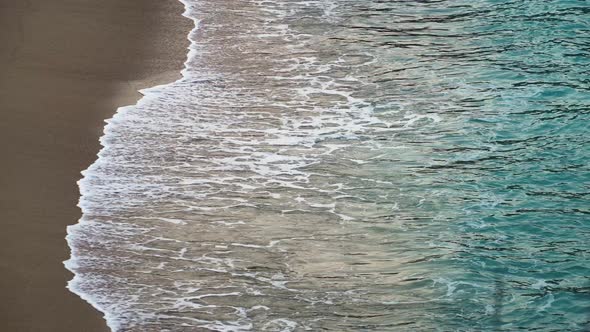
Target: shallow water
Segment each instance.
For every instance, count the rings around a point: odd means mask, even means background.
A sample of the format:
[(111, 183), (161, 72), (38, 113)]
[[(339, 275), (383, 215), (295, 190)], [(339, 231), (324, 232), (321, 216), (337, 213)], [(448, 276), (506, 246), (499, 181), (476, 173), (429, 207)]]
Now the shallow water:
[(589, 120), (590, 4), (586, 1), (378, 1), (327, 0), (217, 1), (188, 0), (186, 13), (199, 24), (190, 36), (192, 44), (183, 79), (169, 85), (151, 88), (137, 105), (120, 109), (106, 127), (100, 159), (85, 172), (81, 183), (83, 219), (68, 231), (73, 257), (66, 265), (77, 274), (70, 288), (105, 313), (113, 331), (474, 331), (505, 330), (578, 331), (590, 328), (590, 223)]

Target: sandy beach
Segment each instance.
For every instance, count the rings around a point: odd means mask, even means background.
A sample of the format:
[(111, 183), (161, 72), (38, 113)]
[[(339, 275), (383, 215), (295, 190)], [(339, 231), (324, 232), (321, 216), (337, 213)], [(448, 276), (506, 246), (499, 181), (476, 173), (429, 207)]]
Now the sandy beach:
[(79, 196), (76, 181), (81, 177), (80, 172), (93, 162), (100, 147), (98, 140), (104, 125), (103, 120), (110, 117), (118, 106), (134, 103), (139, 97), (138, 89), (164, 83), (176, 79), (186, 57), (186, 36), (192, 25), (191, 21), (181, 16), (184, 7), (176, 0), (27, 0), (0, 0), (0, 149), (2, 153), (0, 168), (0, 219), (2, 226), (0, 238), (0, 330), (13, 332), (24, 331), (94, 332), (108, 330), (100, 313), (66, 289), (66, 283), (72, 276), (61, 263), (70, 256), (65, 239), (66, 226), (77, 222), (81, 212), (76, 206)]

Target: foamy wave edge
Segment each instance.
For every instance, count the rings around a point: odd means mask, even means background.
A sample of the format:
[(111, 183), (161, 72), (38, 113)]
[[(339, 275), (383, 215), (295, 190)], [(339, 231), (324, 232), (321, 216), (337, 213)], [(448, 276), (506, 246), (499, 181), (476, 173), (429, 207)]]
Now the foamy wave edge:
[(83, 217), (86, 212), (83, 201), (84, 194), (91, 190), (83, 185), (83, 181), (92, 168), (102, 162), (101, 154), (107, 147), (106, 138), (109, 134), (109, 130), (112, 125), (111, 120), (124, 116), (125, 111), (130, 108), (140, 105), (147, 102), (151, 99), (156, 98), (157, 94), (156, 90), (182, 80), (188, 76), (188, 64), (194, 57), (197, 51), (193, 48), (194, 42), (190, 37), (199, 27), (199, 20), (189, 15), (190, 11), (190, 5), (184, 0), (178, 0), (184, 7), (183, 16), (193, 21), (194, 27), (189, 32), (186, 37), (190, 43), (186, 60), (183, 68), (180, 72), (181, 76), (178, 80), (171, 82), (140, 90), (138, 91), (143, 95), (135, 104), (119, 107), (110, 119), (105, 119), (106, 124), (103, 130), (103, 135), (98, 139), (102, 147), (97, 154), (97, 159), (85, 170), (81, 171), (82, 177), (77, 183), (80, 193), (80, 197), (77, 206), (82, 210), (82, 216), (76, 224), (67, 226), (67, 234), (65, 238), (70, 250), (70, 259), (63, 261), (65, 268), (74, 274), (73, 278), (69, 281), (66, 287), (69, 291), (77, 295), (83, 300), (102, 313), (108, 327), (112, 331), (118, 331), (120, 328), (120, 322), (117, 316), (99, 304), (99, 302), (90, 294), (84, 292), (80, 286), (83, 282), (83, 277), (75, 271), (78, 265), (76, 250), (73, 244), (75, 237), (75, 230), (80, 227), (83, 223), (87, 223)]

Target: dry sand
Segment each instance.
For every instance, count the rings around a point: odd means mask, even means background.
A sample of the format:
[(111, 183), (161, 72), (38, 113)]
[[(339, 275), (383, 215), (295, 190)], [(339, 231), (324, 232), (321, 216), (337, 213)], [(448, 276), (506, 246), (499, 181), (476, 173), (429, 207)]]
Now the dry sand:
[(105, 119), (110, 117), (118, 106), (134, 103), (139, 96), (137, 89), (176, 79), (186, 57), (187, 35), (193, 23), (181, 16), (182, 4), (176, 0), (0, 0), (0, 260), (0, 330), (10, 332), (29, 331), (84, 332), (107, 331), (102, 315), (64, 287), (71, 276), (61, 263), (70, 256), (65, 239), (67, 225), (77, 222), (81, 212), (76, 206), (79, 196), (76, 181), (81, 177), (80, 172), (95, 160)]

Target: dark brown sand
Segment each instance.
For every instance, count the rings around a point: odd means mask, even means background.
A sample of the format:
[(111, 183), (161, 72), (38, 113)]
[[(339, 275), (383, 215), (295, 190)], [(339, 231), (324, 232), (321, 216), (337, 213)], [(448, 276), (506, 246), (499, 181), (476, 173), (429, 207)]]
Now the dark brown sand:
[(193, 23), (181, 16), (183, 5), (175, 0), (0, 0), (0, 296), (0, 331), (15, 332), (23, 331), (90, 332), (108, 330), (101, 314), (64, 287), (71, 276), (61, 263), (69, 257), (69, 249), (65, 241), (66, 226), (77, 222), (81, 212), (76, 206), (79, 197), (76, 181), (81, 177), (80, 172), (93, 162), (100, 147), (98, 141), (104, 125), (103, 120), (110, 117), (118, 106), (134, 103), (139, 96), (137, 89), (173, 80), (178, 77), (183, 62), (186, 58), (187, 34)]

